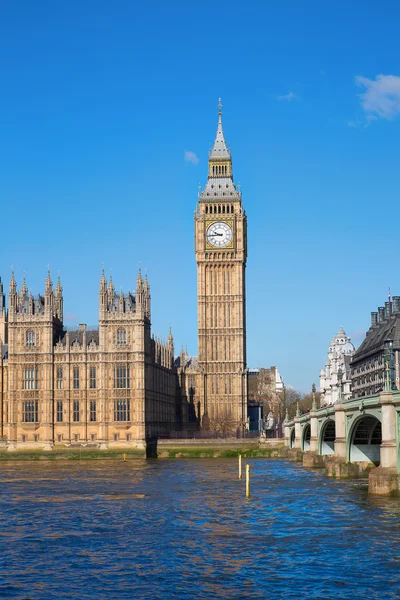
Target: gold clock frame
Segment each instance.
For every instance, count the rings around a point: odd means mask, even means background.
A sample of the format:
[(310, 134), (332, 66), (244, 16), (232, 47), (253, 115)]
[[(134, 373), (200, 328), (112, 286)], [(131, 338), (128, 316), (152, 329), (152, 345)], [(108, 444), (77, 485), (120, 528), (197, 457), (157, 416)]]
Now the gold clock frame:
[[(221, 213), (212, 218), (208, 218), (205, 222), (205, 233), (204, 231), (205, 239), (205, 245), (206, 249), (217, 250), (221, 250), (230, 249), (234, 248), (235, 244), (235, 223), (234, 219), (230, 219), (222, 218), (223, 216)], [(207, 232), (209, 228), (212, 224), (217, 222), (221, 222), (226, 224), (230, 226), (232, 231), (232, 239), (230, 243), (225, 246), (221, 247), (217, 247), (212, 245), (207, 239)]]

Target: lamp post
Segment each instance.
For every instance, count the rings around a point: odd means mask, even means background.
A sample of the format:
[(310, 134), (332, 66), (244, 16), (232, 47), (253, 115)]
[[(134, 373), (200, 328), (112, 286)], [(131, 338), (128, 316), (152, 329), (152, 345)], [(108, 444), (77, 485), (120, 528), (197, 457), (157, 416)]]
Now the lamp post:
[(316, 404), (316, 400), (315, 396), (316, 392), (316, 386), (314, 382), (312, 385), (312, 399), (313, 397), (312, 404), (312, 410), (316, 410), (317, 409)]
[(342, 391), (343, 373), (341, 367), (339, 367), (337, 375), (338, 385), (338, 403), (340, 404), (342, 401)]
[(384, 361), (384, 391), (392, 391), (392, 378), (391, 374), (392, 362), (392, 348), (393, 344), (392, 340), (385, 340), (384, 345), (383, 357)]

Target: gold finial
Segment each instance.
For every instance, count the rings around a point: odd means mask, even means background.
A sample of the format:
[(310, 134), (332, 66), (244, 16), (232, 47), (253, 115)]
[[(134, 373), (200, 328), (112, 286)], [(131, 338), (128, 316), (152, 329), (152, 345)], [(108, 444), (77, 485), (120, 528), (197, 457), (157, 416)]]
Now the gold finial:
[(222, 100), (220, 97), (218, 100), (218, 114), (221, 115), (222, 115), (222, 110), (223, 106), (222, 104)]

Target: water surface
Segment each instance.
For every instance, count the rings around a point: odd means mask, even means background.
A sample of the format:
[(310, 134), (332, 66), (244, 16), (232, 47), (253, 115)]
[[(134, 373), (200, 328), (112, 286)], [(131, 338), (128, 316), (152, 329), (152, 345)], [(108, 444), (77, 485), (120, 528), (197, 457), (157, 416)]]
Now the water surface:
[(328, 480), (319, 472), (310, 472), (295, 464), (277, 460), (251, 459), (252, 497), (246, 501), (243, 481), (237, 481), (237, 459), (133, 461), (126, 462), (102, 461), (1, 463), (0, 470), (0, 597), (24, 599), (209, 598), (359, 598), (400, 599), (400, 500), (368, 499), (366, 481), (344, 482)]

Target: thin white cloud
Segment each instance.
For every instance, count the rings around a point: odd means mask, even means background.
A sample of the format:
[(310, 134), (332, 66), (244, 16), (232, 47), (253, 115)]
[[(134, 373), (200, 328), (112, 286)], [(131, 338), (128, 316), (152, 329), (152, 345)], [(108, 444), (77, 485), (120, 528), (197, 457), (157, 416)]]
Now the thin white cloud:
[(400, 77), (393, 75), (383, 75), (381, 74), (376, 76), (375, 80), (360, 76), (356, 76), (355, 81), (357, 86), (365, 88), (365, 91), (359, 94), (362, 106), (366, 115), (367, 122), (381, 118), (391, 120), (400, 114)]
[(290, 92), (284, 95), (280, 95), (276, 96), (276, 99), (280, 101), (286, 101), (290, 102), (291, 101), (295, 98), (295, 94), (292, 92)]
[(184, 154), (184, 161), (194, 165), (196, 165), (199, 163), (199, 159), (195, 153), (191, 151), (185, 151)]

